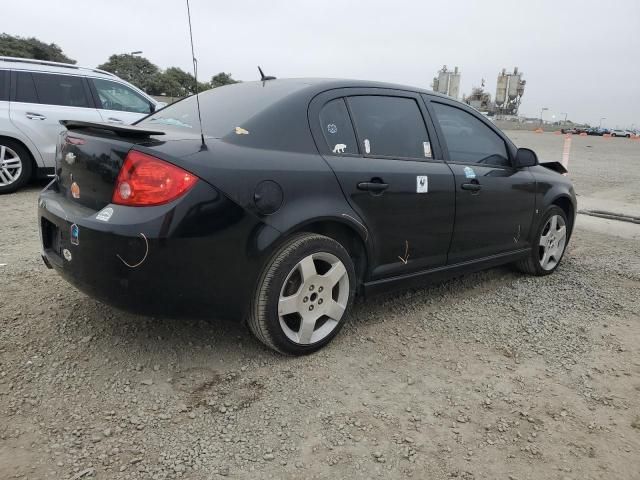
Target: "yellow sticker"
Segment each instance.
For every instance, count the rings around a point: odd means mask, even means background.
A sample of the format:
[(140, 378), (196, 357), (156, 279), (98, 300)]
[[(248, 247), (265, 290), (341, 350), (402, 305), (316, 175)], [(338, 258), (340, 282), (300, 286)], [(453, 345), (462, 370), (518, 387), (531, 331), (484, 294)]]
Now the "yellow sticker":
[(240, 127), (236, 127), (235, 129), (235, 133), (239, 135), (245, 135), (249, 134), (249, 131), (245, 129)]

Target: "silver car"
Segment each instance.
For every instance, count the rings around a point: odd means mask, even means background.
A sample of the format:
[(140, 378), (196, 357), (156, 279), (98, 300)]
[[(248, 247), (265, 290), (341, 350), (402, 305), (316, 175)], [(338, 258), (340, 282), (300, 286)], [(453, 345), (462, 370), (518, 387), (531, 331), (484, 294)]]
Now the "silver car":
[(55, 151), (58, 137), (62, 129), (59, 120), (75, 120), (129, 124), (164, 106), (140, 90), (109, 72), (62, 63), (7, 57), (0, 57), (0, 194), (15, 191), (35, 176), (53, 175), (55, 164)]

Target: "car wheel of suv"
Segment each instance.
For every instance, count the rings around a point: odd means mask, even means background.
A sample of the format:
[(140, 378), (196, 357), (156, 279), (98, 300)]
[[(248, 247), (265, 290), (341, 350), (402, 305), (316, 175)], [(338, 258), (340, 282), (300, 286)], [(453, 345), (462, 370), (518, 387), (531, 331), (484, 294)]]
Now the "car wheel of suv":
[(556, 270), (564, 254), (567, 243), (567, 238), (568, 232), (567, 228), (568, 222), (565, 212), (560, 208), (556, 206), (552, 206), (547, 210), (536, 235), (534, 244), (528, 257), (516, 264), (517, 268), (523, 272), (538, 276), (548, 275)]
[(0, 139), (0, 194), (9, 193), (14, 191), (26, 184), (31, 177), (32, 169), (32, 162), (29, 154), (26, 149), (16, 142), (8, 139)]
[(259, 279), (252, 303), (248, 321), (250, 329), (258, 339), (271, 348), (282, 353), (294, 355), (309, 354), (323, 347), (335, 337), (344, 324), (355, 295), (356, 276), (353, 263), (348, 253), (341, 244), (330, 238), (321, 235), (305, 233), (291, 238), (268, 261)]

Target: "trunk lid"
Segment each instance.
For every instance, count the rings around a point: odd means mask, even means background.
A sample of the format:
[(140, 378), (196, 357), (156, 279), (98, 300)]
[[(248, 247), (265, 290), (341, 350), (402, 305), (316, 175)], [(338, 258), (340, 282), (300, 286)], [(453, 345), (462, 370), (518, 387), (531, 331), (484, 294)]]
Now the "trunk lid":
[[(185, 140), (174, 142), (175, 138), (165, 137), (165, 132), (155, 129), (147, 129), (135, 126), (69, 121), (61, 121), (68, 128), (61, 135), (57, 149), (56, 162), (56, 172), (59, 191), (72, 201), (87, 208), (98, 211), (110, 204), (118, 175), (129, 150), (137, 145), (143, 145), (150, 148), (166, 146), (158, 149), (159, 153), (163, 151), (171, 151), (170, 157), (179, 153), (189, 155), (189, 149), (184, 147), (191, 142)], [(182, 148), (167, 148), (166, 145), (171, 143), (180, 143)], [(160, 153), (159, 158), (166, 157)]]

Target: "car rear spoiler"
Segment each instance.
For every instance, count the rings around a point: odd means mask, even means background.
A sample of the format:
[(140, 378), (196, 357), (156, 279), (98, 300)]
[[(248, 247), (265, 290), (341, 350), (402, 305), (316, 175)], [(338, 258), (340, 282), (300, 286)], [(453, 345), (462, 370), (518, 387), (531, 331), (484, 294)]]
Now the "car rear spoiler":
[(556, 161), (554, 162), (544, 162), (539, 164), (544, 167), (554, 171), (561, 174), (565, 174), (569, 172), (568, 171), (564, 165), (561, 163)]
[(68, 129), (66, 130), (78, 130), (87, 129), (107, 131), (112, 132), (119, 136), (126, 137), (147, 137), (153, 135), (164, 135), (165, 132), (158, 130), (153, 130), (133, 125), (120, 124), (96, 122), (91, 122), (72, 120), (61, 120), (60, 123)]

